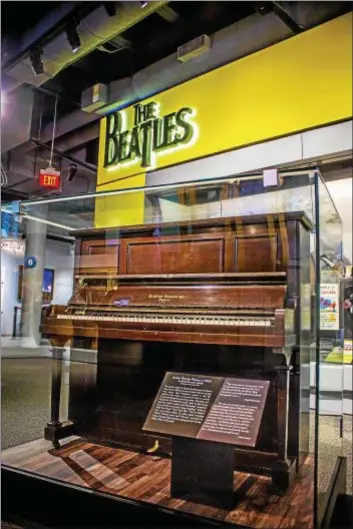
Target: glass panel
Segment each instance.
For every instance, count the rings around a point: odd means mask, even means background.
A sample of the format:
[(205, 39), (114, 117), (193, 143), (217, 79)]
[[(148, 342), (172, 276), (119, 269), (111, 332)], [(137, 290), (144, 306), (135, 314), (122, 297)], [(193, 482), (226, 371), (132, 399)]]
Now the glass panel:
[(20, 266), (23, 266), (25, 244), (21, 237), (21, 229), (18, 217), (12, 212), (12, 208), (9, 206), (1, 211), (1, 335), (7, 339), (12, 337), (13, 333), (18, 329), (20, 318), (21, 306), (18, 294), (18, 288), (20, 273)]
[(342, 259), (342, 222), (321, 176), (318, 171), (316, 178), (317, 196), (317, 222), (318, 226), (316, 237), (318, 265), (319, 291), (320, 295), (318, 321), (318, 344), (316, 373), (319, 379), (316, 385), (317, 425), (318, 458), (317, 467), (317, 512), (318, 522), (321, 523), (328, 499), (328, 493), (338, 457), (343, 455), (341, 434), (343, 415), (343, 324), (343, 277), (342, 273), (344, 269)]
[[(314, 466), (314, 443), (309, 447), (309, 439), (314, 437), (314, 421), (310, 422), (310, 346), (314, 343), (312, 306), (315, 278), (315, 264), (311, 254), (310, 239), (314, 228), (313, 175), (311, 171), (290, 171), (279, 174), (279, 182), (265, 187), (262, 175), (245, 175), (205, 182), (145, 187), (73, 197), (21, 203), (21, 228), (26, 240), (23, 264), (21, 329), (13, 344), (20, 356), (31, 350), (36, 358), (25, 360), (2, 358), (5, 369), (5, 448), (35, 440), (36, 454), (29, 450), (27, 463), (19, 463), (14, 451), (2, 454), (7, 465), (27, 464), (36, 473), (46, 472), (41, 464), (33, 464), (39, 452), (42, 463), (53, 457), (60, 468), (53, 478), (65, 481), (64, 475), (79, 486), (87, 487), (87, 468), (92, 474), (88, 481), (98, 488), (106, 486), (94, 470), (94, 447), (86, 452), (85, 445), (71, 437), (94, 438), (103, 445), (108, 441), (125, 449), (163, 456), (171, 453), (170, 437), (143, 431), (143, 425), (166, 371), (268, 381), (270, 387), (255, 447), (237, 451), (236, 487), (241, 487), (251, 473), (258, 498), (257, 517), (270, 512), (272, 507), (261, 500), (276, 491), (278, 502), (282, 502), (294, 476), (305, 476), (309, 495)], [(105, 466), (109, 493), (120, 494), (122, 489)], [(27, 428), (25, 420), (29, 407), (39, 410), (33, 428)], [(309, 518), (313, 511), (313, 496), (304, 495)], [(22, 397), (12, 392), (17, 375)], [(251, 527), (261, 523), (250, 518), (243, 522)], [(235, 506), (235, 518), (241, 516), (241, 508)], [(58, 441), (68, 449), (61, 452)], [(257, 473), (265, 475), (257, 482)]]
[(98, 227), (109, 227), (160, 222), (176, 222), (182, 220), (194, 220), (206, 218), (224, 217), (235, 214), (240, 216), (264, 213), (305, 211), (310, 220), (314, 220), (311, 184), (309, 180), (310, 171), (288, 172), (280, 173), (281, 185), (274, 190), (274, 186), (264, 187), (262, 174), (227, 177), (204, 182), (202, 180), (180, 184), (166, 184), (155, 186), (125, 189), (50, 199), (43, 199), (22, 203), (23, 213), (28, 219), (33, 217), (39, 221), (44, 219), (52, 232), (69, 235), (70, 231)]

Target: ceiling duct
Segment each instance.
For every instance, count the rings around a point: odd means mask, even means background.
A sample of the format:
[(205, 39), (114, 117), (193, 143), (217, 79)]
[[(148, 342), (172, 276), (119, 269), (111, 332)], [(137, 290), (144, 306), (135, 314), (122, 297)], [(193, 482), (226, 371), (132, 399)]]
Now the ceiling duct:
[(105, 107), (102, 112), (106, 113), (113, 108), (123, 107), (184, 82), (274, 44), (292, 36), (293, 32), (272, 12), (264, 16), (257, 13), (245, 18), (217, 32), (211, 36), (212, 46), (209, 51), (190, 61), (180, 62), (177, 57), (177, 52), (145, 68), (129, 78), (116, 81), (111, 83), (109, 89), (109, 97), (111, 104)]
[[(103, 114), (117, 108), (123, 108), (147, 97), (189, 80), (223, 65), (255, 52), (290, 37), (292, 33), (285, 24), (272, 13), (265, 16), (254, 14), (227, 27), (212, 35), (212, 47), (210, 51), (193, 61), (182, 63), (177, 60), (177, 52), (136, 73), (131, 77), (112, 82), (109, 86), (109, 101), (98, 111)], [(66, 134), (73, 130), (88, 125), (101, 117), (98, 113), (83, 112), (78, 110), (58, 120), (56, 130), (56, 138)], [(50, 141), (52, 125), (48, 124), (43, 128), (41, 136), (43, 142)]]
[(27, 56), (6, 70), (7, 90), (12, 90), (25, 83), (35, 86), (39, 86), (49, 79), (54, 77), (62, 70), (80, 59), (116, 36), (142, 20), (168, 2), (160, 1), (149, 2), (142, 10), (139, 2), (116, 2), (116, 12), (114, 16), (102, 5), (79, 21), (78, 33), (81, 44), (74, 54), (64, 30), (41, 48), (41, 60), (43, 64), (44, 73), (36, 75), (33, 70), (30, 55)]
[[(236, 60), (293, 36), (293, 32), (271, 11), (265, 15), (255, 14), (236, 22), (212, 35), (212, 47), (210, 51), (197, 59), (186, 63), (180, 63), (177, 59), (177, 52), (141, 70), (131, 77), (118, 80), (109, 84), (109, 100), (99, 112), (104, 115), (115, 109), (123, 108), (152, 95), (168, 89), (221, 66)], [(77, 110), (58, 120), (56, 128), (56, 138), (62, 136), (96, 121), (100, 118), (99, 114)], [(310, 26), (321, 23), (337, 15), (334, 3), (331, 3), (331, 12), (317, 10), (308, 16), (306, 21)], [(52, 123), (43, 126), (41, 137), (43, 143), (50, 140), (52, 132)], [(145, 12), (146, 8), (141, 10), (139, 3), (131, 2), (137, 4), (139, 12)], [(26, 149), (31, 148), (31, 144), (27, 144)], [(160, 5), (168, 2), (159, 2)], [(301, 11), (305, 11), (304, 5)]]

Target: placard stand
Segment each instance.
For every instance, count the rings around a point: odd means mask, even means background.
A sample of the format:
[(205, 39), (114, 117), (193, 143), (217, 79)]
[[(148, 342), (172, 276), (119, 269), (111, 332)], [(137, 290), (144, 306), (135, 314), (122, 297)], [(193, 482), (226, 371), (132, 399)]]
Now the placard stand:
[(234, 445), (173, 436), (172, 443), (171, 496), (194, 502), (229, 510), (234, 507)]

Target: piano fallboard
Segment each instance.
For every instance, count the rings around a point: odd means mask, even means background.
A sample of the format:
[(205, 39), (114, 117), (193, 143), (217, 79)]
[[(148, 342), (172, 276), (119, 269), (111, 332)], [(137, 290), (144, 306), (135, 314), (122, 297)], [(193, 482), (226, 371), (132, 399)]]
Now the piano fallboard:
[(101, 287), (99, 280), (91, 279), (77, 288), (67, 307), (53, 307), (41, 330), (46, 336), (55, 335), (71, 337), (110, 338), (136, 340), (264, 346), (269, 347), (283, 347), (294, 344), (294, 310), (284, 307), (289, 303), (286, 298), (287, 288), (284, 282), (286, 274), (266, 274), (209, 274), (207, 278), (194, 275), (182, 276), (174, 276), (170, 275), (134, 278), (130, 276), (119, 278), (119, 282), (108, 288)]

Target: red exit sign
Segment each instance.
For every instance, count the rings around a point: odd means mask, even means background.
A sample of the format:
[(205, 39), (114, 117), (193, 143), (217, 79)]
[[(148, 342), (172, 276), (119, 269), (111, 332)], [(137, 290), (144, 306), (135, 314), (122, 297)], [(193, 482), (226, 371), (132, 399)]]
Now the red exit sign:
[(39, 181), (40, 186), (44, 188), (56, 189), (60, 189), (61, 185), (61, 179), (60, 172), (49, 168), (49, 169), (44, 170), (40, 170)]

